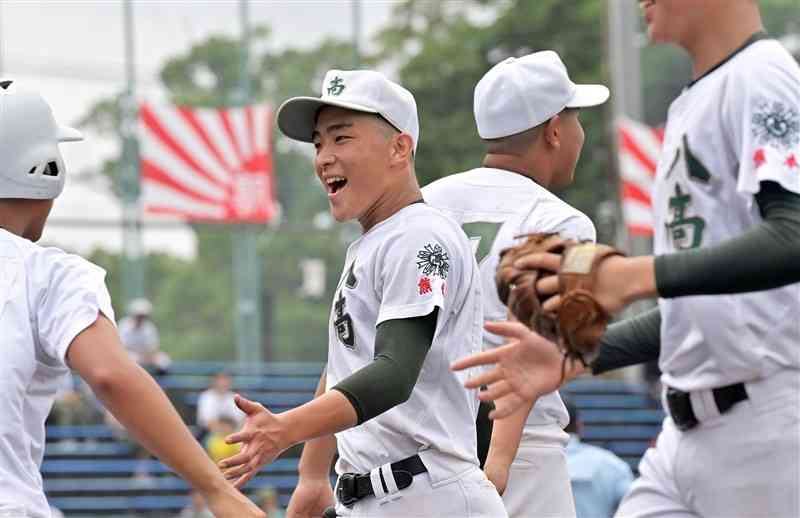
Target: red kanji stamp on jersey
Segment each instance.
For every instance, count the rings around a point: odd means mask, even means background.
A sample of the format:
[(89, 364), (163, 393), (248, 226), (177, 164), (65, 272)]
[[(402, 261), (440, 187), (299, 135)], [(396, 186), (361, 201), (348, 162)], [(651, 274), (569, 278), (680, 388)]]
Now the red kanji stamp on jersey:
[(420, 295), (426, 294), (431, 292), (432, 290), (430, 278), (426, 276), (420, 278), (418, 285)]
[(766, 161), (765, 153), (763, 148), (759, 148), (754, 154), (753, 158), (756, 168), (757, 168), (764, 164)]
[(795, 154), (791, 153), (787, 158), (785, 162), (785, 165), (791, 169), (797, 169), (800, 165)]

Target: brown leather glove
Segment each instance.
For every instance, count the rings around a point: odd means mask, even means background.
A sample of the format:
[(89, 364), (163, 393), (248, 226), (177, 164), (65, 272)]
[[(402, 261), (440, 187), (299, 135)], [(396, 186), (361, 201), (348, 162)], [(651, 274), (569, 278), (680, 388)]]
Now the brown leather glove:
[(586, 366), (595, 359), (599, 351), (600, 340), (608, 324), (610, 316), (594, 297), (593, 292), (598, 266), (609, 257), (623, 254), (615, 248), (605, 245), (587, 242), (570, 246), (563, 252), (559, 273), (559, 292), (561, 296), (561, 302), (558, 312), (559, 345), (567, 358), (578, 359)]
[[(541, 335), (557, 343), (567, 359), (578, 360), (587, 365), (596, 357), (601, 338), (611, 317), (599, 304), (594, 297), (592, 291), (596, 278), (596, 270), (600, 263), (610, 256), (623, 254), (612, 247), (590, 243), (579, 243), (551, 234), (528, 234), (526, 241), (502, 252), (496, 275), (496, 281), (499, 297), (517, 319)], [(542, 277), (554, 273), (537, 270), (521, 270), (512, 266), (516, 260), (529, 254), (542, 252), (561, 254), (562, 258), (559, 273), (559, 292), (561, 296), (561, 303), (557, 314), (545, 313), (542, 308), (543, 300), (536, 290), (535, 283)]]
[(516, 237), (527, 239), (518, 245), (502, 251), (500, 255), (500, 260), (496, 274), (496, 282), (499, 298), (509, 309), (518, 320), (548, 339), (554, 340), (558, 338), (556, 315), (545, 313), (542, 308), (542, 301), (535, 287), (537, 281), (542, 277), (553, 274), (553, 272), (536, 270), (521, 270), (513, 266), (514, 262), (521, 257), (536, 253), (550, 253), (561, 254), (567, 246), (576, 243), (551, 233), (533, 233)]

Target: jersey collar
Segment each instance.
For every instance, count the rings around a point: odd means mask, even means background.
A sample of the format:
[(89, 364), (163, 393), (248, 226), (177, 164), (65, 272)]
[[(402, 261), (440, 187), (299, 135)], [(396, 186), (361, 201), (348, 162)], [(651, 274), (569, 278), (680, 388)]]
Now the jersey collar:
[(690, 88), (698, 82), (725, 64), (742, 51), (754, 43), (764, 39), (768, 39), (768, 34), (764, 31), (758, 31), (752, 35), (738, 48), (699, 77), (691, 81), (687, 84), (686, 89)]

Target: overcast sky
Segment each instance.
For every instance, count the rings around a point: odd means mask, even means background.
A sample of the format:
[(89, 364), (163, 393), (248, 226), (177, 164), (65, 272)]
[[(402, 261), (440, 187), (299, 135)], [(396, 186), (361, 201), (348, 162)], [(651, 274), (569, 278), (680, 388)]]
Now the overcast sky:
[[(0, 0), (0, 78), (21, 80), (42, 92), (51, 104), (59, 120), (70, 124), (80, 118), (94, 101), (124, 89), (124, 57), (123, 2), (110, 0), (80, 1), (62, 1)], [(133, 0), (137, 78), (140, 96), (158, 96), (157, 72), (165, 58), (184, 52), (210, 35), (220, 33), (235, 36), (240, 33), (239, 0), (202, 1)], [(278, 47), (310, 47), (329, 36), (351, 37), (353, 29), (351, 0), (251, 0), (249, 11), (252, 25), (267, 23), (272, 29), (272, 44)], [(67, 164), (73, 171), (91, 168), (109, 153), (109, 144), (95, 138), (87, 142), (61, 145)], [(393, 0), (363, 0), (360, 5), (364, 42), (389, 21)], [(69, 182), (63, 198), (56, 205), (52, 218), (87, 217), (84, 188), (69, 189)], [(69, 232), (54, 227), (44, 238), (67, 247), (88, 251), (86, 232)], [(148, 237), (150, 249), (192, 241), (156, 234)], [(109, 214), (114, 213), (99, 195), (91, 212)], [(97, 232), (95, 241), (118, 246), (113, 234)], [(176, 253), (189, 256), (191, 251), (181, 244)]]

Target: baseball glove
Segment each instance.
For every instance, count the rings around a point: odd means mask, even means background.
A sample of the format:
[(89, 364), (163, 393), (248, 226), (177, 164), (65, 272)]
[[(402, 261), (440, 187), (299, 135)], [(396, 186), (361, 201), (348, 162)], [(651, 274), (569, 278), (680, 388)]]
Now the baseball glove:
[[(597, 268), (607, 258), (622, 253), (612, 247), (588, 242), (580, 243), (562, 238), (553, 234), (529, 234), (525, 242), (502, 252), (496, 276), (496, 282), (500, 298), (518, 320), (558, 345), (565, 357), (565, 369), (567, 359), (580, 361), (587, 366), (597, 355), (601, 338), (611, 317), (597, 301), (593, 294)], [(542, 300), (535, 287), (536, 281), (551, 272), (520, 270), (512, 265), (516, 260), (530, 254), (543, 252), (561, 254), (561, 262), (558, 274), (561, 303), (557, 314), (545, 313), (542, 308)]]

